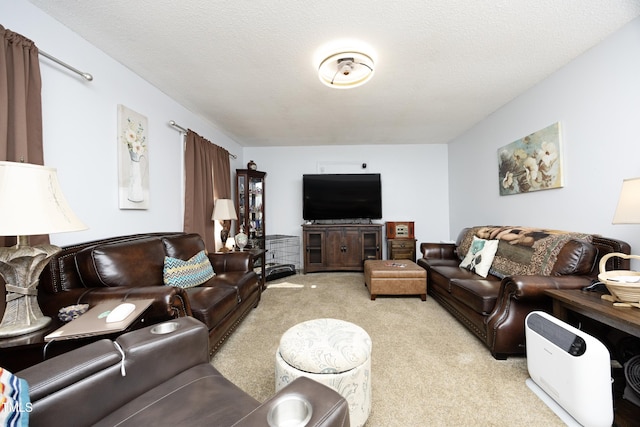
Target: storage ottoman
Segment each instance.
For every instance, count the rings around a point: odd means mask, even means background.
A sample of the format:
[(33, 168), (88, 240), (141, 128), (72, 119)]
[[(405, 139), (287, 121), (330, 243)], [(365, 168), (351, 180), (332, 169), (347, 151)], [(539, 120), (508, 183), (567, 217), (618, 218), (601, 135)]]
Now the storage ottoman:
[(371, 339), (365, 330), (354, 324), (342, 320), (325, 318), (306, 321), (292, 327), (283, 334), (276, 354), (275, 375), (276, 392), (300, 376), (305, 376), (332, 388), (342, 395), (348, 401), (351, 427), (362, 427), (366, 421), (371, 411)]
[(427, 290), (426, 270), (409, 260), (365, 260), (364, 267), (365, 284), (369, 290), (371, 300), (375, 300), (378, 295), (419, 295), (425, 302)]

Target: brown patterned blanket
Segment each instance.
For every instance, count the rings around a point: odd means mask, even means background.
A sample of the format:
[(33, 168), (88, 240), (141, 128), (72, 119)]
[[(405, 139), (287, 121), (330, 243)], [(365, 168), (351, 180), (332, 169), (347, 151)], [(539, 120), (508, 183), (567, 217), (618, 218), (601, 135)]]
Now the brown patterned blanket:
[(491, 240), (496, 239), (500, 241), (489, 273), (501, 278), (512, 275), (550, 275), (560, 251), (566, 242), (573, 239), (591, 241), (590, 234), (516, 226), (478, 226), (470, 229), (463, 238), (458, 249), (458, 255), (462, 260), (468, 251), (474, 235), (481, 239)]

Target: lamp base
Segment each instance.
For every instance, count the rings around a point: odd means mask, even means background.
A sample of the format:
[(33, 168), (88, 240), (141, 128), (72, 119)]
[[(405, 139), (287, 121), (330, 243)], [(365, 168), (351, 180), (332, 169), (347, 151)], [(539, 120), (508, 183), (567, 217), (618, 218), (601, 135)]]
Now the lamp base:
[(43, 315), (37, 301), (37, 287), (40, 275), (52, 256), (59, 252), (61, 248), (51, 245), (33, 246), (0, 247), (0, 274), (5, 279), (7, 294), (5, 311), (0, 326), (0, 337), (11, 337), (26, 334), (44, 328), (50, 323), (51, 319)]
[(226, 252), (230, 250), (226, 247), (226, 242), (229, 236), (229, 230), (223, 222), (223, 227), (220, 232), (220, 237), (222, 245), (220, 251), (221, 252)]
[[(27, 315), (23, 315), (16, 317), (7, 318), (5, 309), (5, 315), (0, 326), (0, 338), (12, 337), (26, 334), (37, 331), (47, 326), (51, 322), (51, 318), (43, 315), (38, 306), (39, 318), (37, 315), (29, 319)], [(26, 297), (21, 299), (24, 300), (29, 297)]]

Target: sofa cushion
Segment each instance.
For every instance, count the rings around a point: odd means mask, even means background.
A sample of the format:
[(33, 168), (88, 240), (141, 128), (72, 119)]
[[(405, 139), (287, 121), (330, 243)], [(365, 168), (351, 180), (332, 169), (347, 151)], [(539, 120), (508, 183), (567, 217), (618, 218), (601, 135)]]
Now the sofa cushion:
[(465, 268), (470, 271), (474, 272), (480, 276), (486, 278), (493, 261), (498, 245), (498, 240), (486, 240), (473, 236), (473, 240), (465, 257), (460, 264), (460, 267)]
[[(450, 283), (451, 279), (483, 280), (482, 278), (476, 274), (464, 268), (460, 268), (457, 262), (454, 264), (438, 264), (430, 265), (428, 275), (428, 286), (436, 285), (447, 290), (447, 292), (451, 292), (451, 285)], [(487, 277), (491, 279), (491, 276)]]
[(490, 273), (499, 277), (504, 277), (512, 275), (551, 275), (554, 270), (564, 269), (564, 267), (556, 264), (559, 254), (567, 242), (574, 240), (590, 243), (592, 236), (587, 234), (536, 228), (513, 226), (482, 226), (468, 229), (460, 245), (460, 250), (468, 251), (474, 236), (486, 239), (496, 239), (500, 240)]
[(495, 305), (501, 284), (501, 281), (491, 278), (487, 280), (477, 279), (452, 279), (450, 282), (450, 291), (451, 297), (462, 303), (476, 312), (485, 315), (491, 313)]
[(158, 237), (136, 240), (102, 244), (83, 249), (76, 254), (76, 262), (78, 273), (85, 287), (106, 287), (125, 286), (129, 287), (160, 286), (164, 285), (163, 280), (163, 272), (165, 252), (162, 243)]
[(171, 286), (186, 288), (197, 286), (211, 279), (215, 274), (211, 264), (204, 250), (202, 250), (188, 260), (183, 260), (173, 257), (165, 256), (163, 275), (164, 284)]
[[(256, 408), (259, 403), (223, 376), (209, 364), (203, 364), (191, 368), (147, 391), (111, 413), (99, 422), (96, 426), (134, 425), (139, 426), (162, 425), (176, 426), (181, 425), (209, 425), (230, 426)], [(185, 420), (191, 421), (186, 424)]]
[(202, 250), (206, 250), (204, 243), (200, 235), (193, 233), (161, 238), (164, 246), (166, 255), (170, 257), (186, 260), (192, 257)]
[[(193, 316), (205, 324), (210, 331), (215, 326), (231, 312), (236, 308), (238, 302), (236, 289), (225, 285), (207, 286), (205, 285), (186, 289), (189, 299)], [(216, 276), (212, 281), (216, 281), (219, 278)]]
[(587, 241), (574, 239), (567, 242), (559, 253), (551, 274), (564, 275), (578, 275), (589, 274), (592, 270), (597, 259), (598, 251), (596, 247), (591, 243)]
[(251, 274), (247, 274), (246, 272), (236, 271), (231, 271), (223, 273), (216, 274), (215, 279), (203, 284), (202, 286), (208, 286), (211, 284), (215, 286), (222, 284), (236, 290), (237, 297), (238, 301), (244, 301), (252, 294), (259, 290), (260, 284), (255, 273)]

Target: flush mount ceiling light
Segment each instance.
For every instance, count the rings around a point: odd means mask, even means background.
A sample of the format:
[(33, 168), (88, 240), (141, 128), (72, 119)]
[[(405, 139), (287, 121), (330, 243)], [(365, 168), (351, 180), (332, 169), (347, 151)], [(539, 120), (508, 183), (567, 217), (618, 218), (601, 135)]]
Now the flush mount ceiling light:
[(374, 73), (374, 62), (373, 55), (365, 53), (360, 49), (342, 49), (344, 50), (335, 51), (327, 56), (321, 57), (318, 68), (318, 73), (320, 81), (329, 87), (346, 89), (360, 86), (370, 80)]

